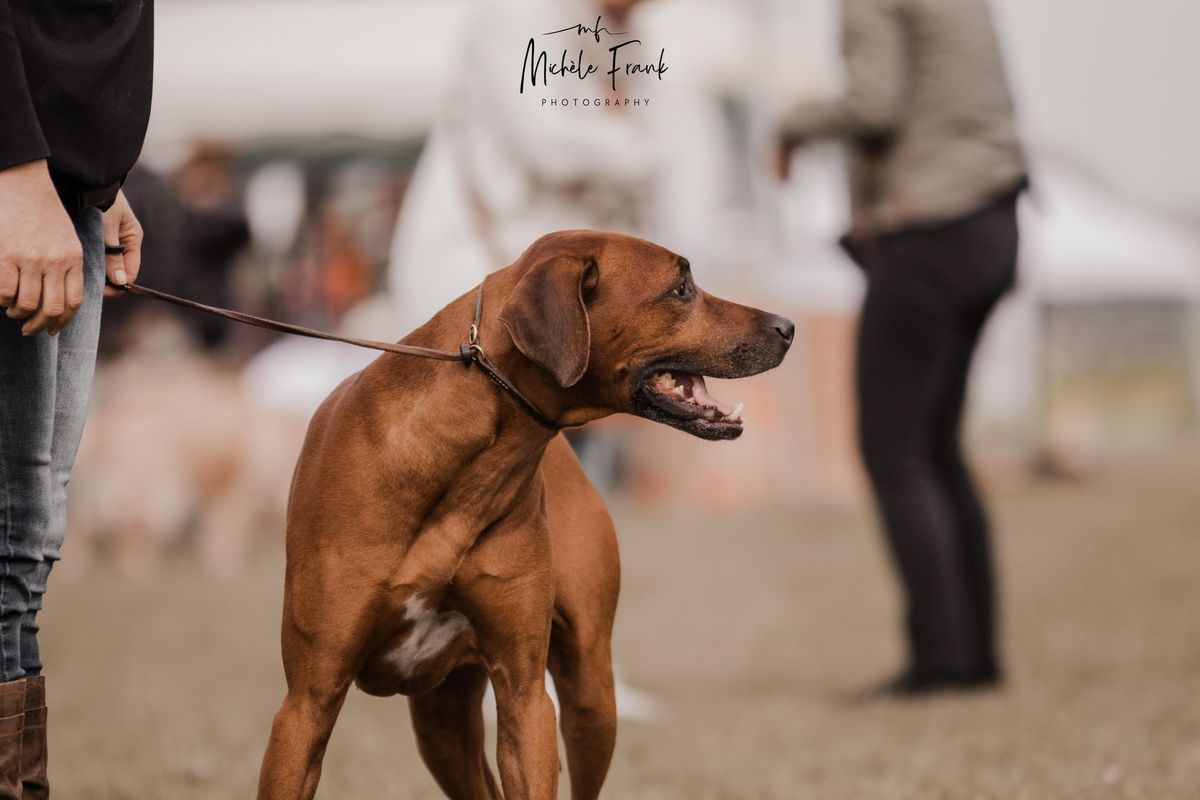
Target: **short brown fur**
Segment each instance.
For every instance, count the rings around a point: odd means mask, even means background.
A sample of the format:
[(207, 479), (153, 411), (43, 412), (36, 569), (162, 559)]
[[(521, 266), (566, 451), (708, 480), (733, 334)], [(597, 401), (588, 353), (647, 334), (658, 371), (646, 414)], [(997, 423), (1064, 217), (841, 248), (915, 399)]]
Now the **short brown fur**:
[[(489, 678), (496, 695), (500, 784), (508, 800), (555, 798), (558, 775), (555, 718), (543, 677), (548, 667), (557, 689), (573, 799), (597, 797), (614, 750), (616, 720), (609, 646), (620, 585), (616, 537), (606, 509), (563, 437), (541, 426), (474, 368), (386, 354), (336, 388), (314, 416), (295, 473), (289, 502), (282, 648), (288, 693), (276, 715), (260, 775), (259, 798), (311, 798), (315, 794), (325, 747), (351, 682), (373, 695), (406, 694), (422, 756), (443, 791), (452, 798), (500, 798), (484, 754), (481, 698)], [(575, 231), (547, 235), (485, 282), (480, 341), (493, 361), (539, 408), (566, 428), (624, 410), (659, 420), (707, 438), (734, 438), (741, 427), (674, 418), (644, 399), (643, 380), (660, 365), (728, 378), (751, 374), (778, 365), (791, 341), (790, 322), (695, 290), (685, 260), (649, 242), (615, 234)], [(471, 290), (402, 341), (452, 350), (465, 340), (476, 294)], [(427, 620), (451, 621), (445, 641), (416, 662), (395, 659), (435, 638), (413, 618), (419, 611)]]

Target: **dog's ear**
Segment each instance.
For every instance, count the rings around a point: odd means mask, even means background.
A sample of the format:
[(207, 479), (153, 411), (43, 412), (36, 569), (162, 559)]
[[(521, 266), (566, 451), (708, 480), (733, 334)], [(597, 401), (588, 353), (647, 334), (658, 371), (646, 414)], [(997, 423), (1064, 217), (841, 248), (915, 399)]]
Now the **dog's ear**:
[(585, 298), (594, 288), (598, 279), (596, 259), (555, 256), (537, 263), (519, 280), (500, 312), (499, 319), (522, 354), (551, 373), (561, 387), (567, 388), (578, 382), (588, 367), (590, 347), (590, 330)]

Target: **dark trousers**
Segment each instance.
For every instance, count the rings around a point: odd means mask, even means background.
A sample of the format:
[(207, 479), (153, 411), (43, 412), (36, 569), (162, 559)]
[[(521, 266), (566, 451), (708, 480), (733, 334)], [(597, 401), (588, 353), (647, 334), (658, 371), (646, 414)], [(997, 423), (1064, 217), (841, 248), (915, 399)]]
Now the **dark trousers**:
[(941, 226), (883, 235), (860, 258), (869, 281), (860, 324), (856, 369), (861, 449), (906, 598), (910, 668), (939, 675), (996, 671), (994, 585), (987, 516), (962, 454), (960, 431), (966, 385), (973, 352), (991, 309), (1014, 281), (1018, 239), (1015, 196), (1007, 197), (968, 217)]

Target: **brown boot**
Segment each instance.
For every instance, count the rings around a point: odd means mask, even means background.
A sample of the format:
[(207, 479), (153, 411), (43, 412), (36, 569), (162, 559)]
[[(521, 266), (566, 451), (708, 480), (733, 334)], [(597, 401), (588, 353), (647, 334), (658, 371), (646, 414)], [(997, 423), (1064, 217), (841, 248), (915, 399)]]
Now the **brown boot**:
[(25, 679), (0, 683), (0, 800), (22, 800), (22, 792), (20, 776), (21, 748), (23, 737), (23, 731), (26, 683)]
[(21, 736), (20, 761), (21, 800), (43, 800), (49, 797), (49, 788), (47, 776), (47, 753), (46, 736), (47, 710), (45, 700), (45, 677), (41, 675), (25, 679), (23, 732)]

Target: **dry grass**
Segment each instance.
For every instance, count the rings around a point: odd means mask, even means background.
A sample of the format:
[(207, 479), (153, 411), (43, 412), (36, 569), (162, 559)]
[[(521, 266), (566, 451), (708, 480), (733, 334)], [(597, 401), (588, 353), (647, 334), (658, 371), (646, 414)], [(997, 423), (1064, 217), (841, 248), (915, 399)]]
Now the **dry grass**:
[[(882, 675), (899, 660), (892, 582), (867, 514), (829, 511), (773, 512), (718, 519), (666, 518), (620, 509), (625, 583), (616, 650), (625, 678), (660, 695), (667, 712), (658, 723), (623, 723), (607, 791), (610, 798), (930, 798), (1194, 800), (1200, 796), (1200, 472), (1195, 462), (1160, 459), (1114, 467), (1084, 484), (1009, 483), (995, 497), (1005, 589), (1005, 632), (1011, 681), (1005, 692), (908, 704), (852, 705), (844, 697)], [(52, 776), (59, 798), (231, 798), (252, 796), (260, 753), (283, 686), (276, 645), (282, 563), (274, 556), (257, 559), (242, 578), (216, 583), (187, 563), (171, 563), (152, 578), (134, 582), (102, 567), (73, 582), (56, 581), (44, 617), (44, 646), (52, 695)], [(330, 743), (321, 798), (439, 797), (415, 753), (404, 702), (352, 694)]]

